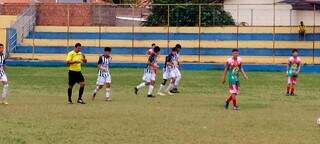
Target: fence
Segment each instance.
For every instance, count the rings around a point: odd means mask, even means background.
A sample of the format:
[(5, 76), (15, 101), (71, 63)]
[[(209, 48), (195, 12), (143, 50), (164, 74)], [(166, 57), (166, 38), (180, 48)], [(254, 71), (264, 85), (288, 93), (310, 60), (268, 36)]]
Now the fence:
[[(292, 48), (298, 48), (306, 63), (320, 63), (320, 13), (318, 4), (313, 4), (297, 9), (289, 4), (278, 3), (274, 4), (223, 4), (156, 4), (143, 6), (130, 4), (126, 5), (96, 4), (39, 4), (35, 5), (37, 18), (31, 27), (35, 27), (28, 35), (24, 35), (24, 39), (18, 41), (18, 49), (12, 52), (21, 53), (65, 53), (72, 48), (75, 42), (80, 42), (88, 49), (83, 49), (87, 53), (101, 53), (101, 47), (108, 46), (113, 47), (113, 53), (128, 58), (133, 61), (143, 56), (150, 45), (154, 43), (163, 48), (162, 54), (168, 53), (170, 48), (179, 42), (184, 48), (182, 52), (185, 61), (194, 62), (221, 62), (224, 57), (230, 53), (231, 49), (235, 48), (239, 48), (242, 55), (248, 56), (249, 62), (262, 62), (283, 63), (287, 61), (286, 57), (290, 55)], [(306, 34), (299, 36), (298, 30), (298, 25), (301, 21), (305, 22), (306, 29)]]

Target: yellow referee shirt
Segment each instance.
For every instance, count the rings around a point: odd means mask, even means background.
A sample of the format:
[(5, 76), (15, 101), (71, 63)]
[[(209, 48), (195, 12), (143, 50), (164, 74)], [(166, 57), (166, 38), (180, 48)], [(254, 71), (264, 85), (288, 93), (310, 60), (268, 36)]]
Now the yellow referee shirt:
[[(72, 51), (71, 51), (68, 53), (66, 61), (80, 61), (82, 62), (83, 57), (81, 52), (76, 53), (73, 49)], [(70, 64), (69, 66), (69, 70), (74, 71), (81, 71), (81, 63), (73, 63), (75, 64)]]

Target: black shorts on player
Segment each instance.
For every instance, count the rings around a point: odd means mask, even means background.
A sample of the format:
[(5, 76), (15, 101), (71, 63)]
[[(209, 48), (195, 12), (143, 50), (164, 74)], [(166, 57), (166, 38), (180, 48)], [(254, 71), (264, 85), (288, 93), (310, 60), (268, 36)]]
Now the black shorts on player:
[(69, 70), (69, 85), (72, 86), (76, 84), (77, 83), (84, 82), (85, 81), (83, 76), (81, 72), (79, 71), (73, 71)]

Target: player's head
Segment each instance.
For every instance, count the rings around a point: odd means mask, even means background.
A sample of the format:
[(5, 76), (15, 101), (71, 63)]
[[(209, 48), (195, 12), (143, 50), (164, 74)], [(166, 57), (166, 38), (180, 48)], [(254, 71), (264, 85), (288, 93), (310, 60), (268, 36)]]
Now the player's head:
[(239, 56), (239, 50), (237, 49), (232, 49), (232, 56), (235, 57)]
[(4, 50), (4, 46), (1, 42), (0, 44), (0, 52), (1, 54)]
[(157, 45), (154, 43), (152, 43), (151, 46), (153, 48)]
[(178, 50), (175, 46), (174, 48), (171, 49), (171, 53), (174, 54), (176, 54)]
[(303, 21), (302, 21), (300, 21), (300, 25), (302, 25), (303, 27), (304, 23)]
[(292, 55), (293, 56), (298, 56), (298, 49), (292, 49), (292, 53), (291, 51)]
[(109, 56), (111, 52), (111, 48), (109, 47), (105, 47), (104, 50), (104, 55)]
[(155, 55), (159, 55), (160, 51), (160, 47), (159, 46), (155, 46), (154, 49), (154, 53)]
[(75, 52), (80, 52), (81, 48), (81, 44), (80, 43), (76, 43), (75, 45), (75, 49), (74, 47)]
[(176, 44), (175, 48), (177, 48), (177, 52), (179, 52), (182, 48), (180, 44)]

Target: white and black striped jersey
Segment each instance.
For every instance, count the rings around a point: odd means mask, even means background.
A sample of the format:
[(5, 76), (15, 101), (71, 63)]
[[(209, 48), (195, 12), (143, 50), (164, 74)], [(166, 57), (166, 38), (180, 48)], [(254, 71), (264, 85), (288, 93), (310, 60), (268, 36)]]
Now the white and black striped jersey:
[(174, 66), (173, 67), (169, 67), (171, 68), (169, 69), (174, 68), (178, 66), (178, 59), (177, 55), (175, 55), (171, 53), (167, 56), (166, 56), (164, 68), (165, 69), (169, 68), (168, 65), (168, 63), (173, 63)]
[[(154, 54), (153, 54), (149, 56), (148, 61), (148, 62), (153, 63), (157, 63), (157, 56)], [(154, 72), (155, 72), (154, 68), (150, 67), (149, 63), (148, 65), (147, 63), (145, 70), (145, 72), (149, 73)]]
[(99, 68), (98, 71), (98, 76), (104, 77), (108, 77), (110, 75), (109, 70), (109, 65), (111, 62), (112, 59), (109, 55), (108, 57), (104, 55), (101, 55), (99, 58), (98, 62), (98, 66), (102, 67), (102, 68), (106, 70), (104, 71)]
[(3, 76), (5, 73), (4, 69), (6, 62), (6, 56), (4, 54), (0, 54), (0, 76)]

